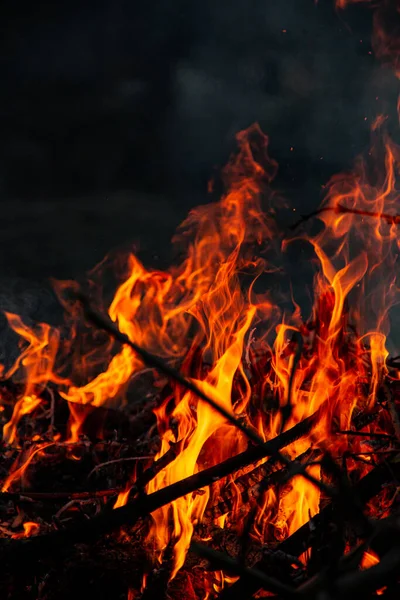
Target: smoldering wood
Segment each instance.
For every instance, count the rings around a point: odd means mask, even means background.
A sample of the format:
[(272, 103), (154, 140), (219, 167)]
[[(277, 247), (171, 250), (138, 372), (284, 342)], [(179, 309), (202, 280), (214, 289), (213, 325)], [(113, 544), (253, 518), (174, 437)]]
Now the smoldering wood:
[(0, 556), (9, 569), (18, 568), (19, 560), (27, 560), (33, 555), (39, 555), (43, 557), (51, 553), (60, 552), (70, 544), (81, 543), (86, 543), (122, 526), (133, 526), (138, 520), (150, 514), (159, 508), (183, 496), (210, 485), (216, 481), (267, 456), (273, 456), (283, 448), (303, 436), (308, 434), (318, 418), (319, 413), (313, 415), (261, 446), (251, 446), (245, 451), (223, 462), (155, 492), (149, 495), (141, 495), (131, 503), (111, 511), (104, 512), (98, 516), (80, 523), (74, 523), (62, 530), (17, 541), (5, 540), (0, 541)]
[[(233, 559), (226, 554), (218, 552), (202, 544), (193, 541), (190, 546), (190, 551), (194, 552), (200, 556), (207, 559), (214, 569), (221, 569), (229, 573), (236, 575), (240, 575), (243, 581), (250, 582), (255, 586), (261, 587), (266, 590), (279, 595), (279, 597), (287, 599), (294, 599), (298, 597), (296, 590), (284, 584), (278, 580), (264, 573), (263, 571), (256, 568), (248, 568)], [(222, 598), (223, 592), (219, 597)]]
[[(337, 511), (342, 509), (332, 503), (330, 503), (308, 522), (303, 525), (289, 537), (278, 545), (275, 549), (290, 555), (299, 556), (309, 548), (312, 542), (313, 532), (326, 525), (335, 521), (335, 515)], [(380, 492), (385, 485), (396, 482), (400, 475), (400, 461), (395, 461), (377, 466), (367, 475), (358, 482), (354, 487), (354, 491), (361, 502), (366, 503)], [(250, 597), (258, 591), (257, 586), (248, 582), (239, 580), (221, 593), (219, 600), (243, 600)], [(253, 566), (259, 570), (263, 571), (268, 569), (268, 563), (263, 559)]]
[[(169, 451), (140, 475), (131, 491), (131, 498), (138, 496), (126, 506), (115, 510), (104, 510), (98, 517), (75, 519), (70, 523), (58, 523), (60, 530), (28, 539), (0, 541), (0, 551), (6, 570), (16, 573), (21, 560), (26, 561), (40, 556), (40, 561), (55, 560), (63, 557), (65, 550), (75, 544), (90, 542), (122, 526), (132, 526), (158, 508), (182, 496), (212, 484), (221, 478), (229, 476), (267, 456), (271, 457), (267, 463), (253, 470), (248, 479), (237, 478), (238, 486), (242, 494), (242, 500), (251, 500), (245, 496), (248, 485), (256, 498), (271, 485), (278, 483), (283, 479), (305, 472), (300, 460), (294, 463), (281, 453), (282, 448), (310, 432), (320, 417), (318, 412), (268, 443), (258, 441), (246, 451), (231, 459), (148, 496), (144, 495), (144, 489), (149, 481), (175, 459), (180, 449), (179, 443), (171, 446)], [(382, 485), (391, 485), (399, 475), (396, 455), (389, 457), (385, 465), (377, 466), (368, 476), (368, 486), (374, 488), (366, 493), (361, 480), (354, 488), (346, 489), (343, 485), (333, 489), (324, 481), (318, 484), (324, 491), (333, 492), (334, 502), (321, 509), (320, 514), (275, 548), (271, 548), (255, 566), (265, 577), (275, 568), (271, 557), (280, 553), (284, 556), (298, 556), (307, 548), (314, 546), (318, 552), (317, 536), (321, 533), (321, 540), (325, 529), (338, 517), (356, 522), (363, 532), (368, 532), (368, 521), (353, 518), (358, 501), (364, 502), (368, 495), (377, 495)], [(241, 580), (222, 592), (221, 598), (231, 590), (242, 598), (248, 597), (241, 594), (240, 587), (245, 585), (245, 593), (260, 580), (252, 576), (245, 564), (246, 551), (238, 560), (224, 554), (214, 558), (215, 564), (228, 565), (242, 576)], [(115, 496), (116, 490), (96, 490), (92, 492), (63, 492), (64, 496), (43, 497), (41, 501), (98, 499)], [(170, 565), (167, 558), (152, 578), (148, 593), (166, 587)], [(396, 446), (397, 438), (383, 434), (376, 435), (355, 431), (337, 433), (341, 435), (358, 435), (376, 439), (381, 443), (391, 442)], [(362, 428), (374, 421), (379, 414), (375, 412), (361, 413), (354, 418), (353, 426)], [(289, 563), (282, 575), (296, 586), (302, 578), (292, 574)], [(391, 577), (397, 558), (392, 556), (392, 562), (384, 570), (384, 577)], [(24, 495), (9, 495), (8, 500), (24, 502)], [(364, 587), (364, 581), (358, 579), (356, 584), (351, 580), (349, 585), (350, 589), (359, 584)], [(229, 502), (230, 496), (228, 490), (221, 502)], [(25, 499), (39, 501), (39, 497), (29, 497), (29, 492)], [(298, 587), (295, 595), (300, 596), (304, 593)], [(342, 578), (347, 574), (341, 573), (343, 587), (347, 580)], [(336, 479), (339, 484), (341, 475), (338, 471)], [(396, 448), (390, 448), (391, 455), (396, 453)], [(172, 380), (177, 373), (173, 370)], [(278, 471), (273, 470), (278, 465)]]
[[(220, 496), (216, 498), (214, 503), (210, 503), (205, 512), (205, 518), (215, 519), (232, 511), (237, 501), (237, 489), (240, 493), (241, 505), (246, 509), (249, 505), (249, 501), (257, 500), (262, 494), (285, 478), (294, 462), (305, 464), (307, 460), (311, 458), (313, 450), (309, 449), (286, 466), (282, 466), (278, 459), (271, 459), (266, 463), (241, 476), (236, 478), (222, 489)], [(315, 451), (315, 457), (319, 454)]]
[[(293, 465), (292, 463), (282, 468), (282, 464), (279, 463), (279, 457), (255, 468), (248, 473), (234, 479), (232, 483), (228, 483), (213, 503), (209, 503), (205, 513), (206, 518), (215, 519), (232, 511), (236, 502), (234, 499), (237, 494), (236, 490), (239, 490), (241, 498), (241, 505), (244, 511), (248, 510), (248, 504), (250, 500), (257, 500), (263, 493), (283, 480), (288, 473), (288, 471)], [(310, 448), (300, 456), (296, 458), (294, 462), (305, 464), (311, 458), (316, 459), (320, 452)], [(366, 418), (360, 418), (364, 415), (358, 415), (353, 420), (353, 424), (356, 429), (356, 431), (344, 432), (337, 432), (340, 433), (357, 435), (358, 431), (357, 430), (366, 426)], [(396, 438), (392, 436), (385, 436), (385, 434), (377, 434), (383, 442), (392, 441), (396, 442)], [(376, 411), (368, 415), (368, 423), (372, 423), (377, 417), (379, 413)], [(390, 450), (390, 452), (396, 452), (396, 450)], [(360, 437), (365, 434), (359, 433)]]

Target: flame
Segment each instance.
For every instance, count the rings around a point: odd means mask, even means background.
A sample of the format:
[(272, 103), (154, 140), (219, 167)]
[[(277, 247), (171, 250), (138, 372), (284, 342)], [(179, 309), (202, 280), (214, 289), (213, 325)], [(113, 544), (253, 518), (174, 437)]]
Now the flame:
[[(21, 461), (19, 456), (15, 462), (3, 484), (1, 490), (3, 492), (9, 491), (11, 487), (14, 482), (20, 479), (22, 480), (29, 466), (32, 462), (34, 458), (39, 456), (45, 449), (54, 445), (54, 443), (41, 443), (36, 446), (37, 447), (33, 446), (27, 451), (26, 456), (25, 455)], [(22, 464), (18, 466), (20, 461)]]
[(11, 369), (2, 375), (4, 379), (10, 378), (20, 369), (24, 369), (24, 382), (25, 390), (21, 397), (15, 404), (12, 416), (3, 429), (3, 438), (5, 442), (11, 445), (15, 443), (18, 424), (22, 417), (33, 412), (42, 402), (38, 391), (50, 382), (62, 385), (65, 381), (54, 373), (54, 367), (59, 344), (59, 335), (57, 331), (52, 329), (46, 324), (39, 324), (37, 332), (32, 330), (24, 324), (18, 315), (6, 312), (5, 315), (10, 326), (27, 344), (18, 357)]
[(41, 399), (35, 396), (24, 396), (16, 402), (11, 419), (6, 424), (3, 429), (3, 434), (5, 442), (9, 444), (13, 444), (16, 438), (17, 432), (17, 427), (20, 420), (23, 416), (29, 414), (35, 410), (41, 403)]
[(25, 538), (30, 537), (37, 534), (39, 532), (40, 526), (38, 523), (32, 522), (24, 522), (23, 527), (24, 531), (20, 533), (16, 533), (12, 534), (12, 538), (15, 539)]
[[(229, 191), (217, 206), (205, 207), (192, 213), (186, 223), (191, 227), (196, 226), (197, 234), (193, 246), (189, 246), (189, 257), (196, 257), (197, 271), (208, 275), (200, 296), (195, 295), (196, 301), (190, 308), (191, 315), (196, 319), (200, 331), (195, 343), (203, 340), (203, 356), (209, 355), (213, 366), (203, 378), (194, 379), (198, 386), (227, 410), (232, 413), (244, 411), (250, 399), (250, 386), (241, 364), (244, 346), (244, 338), (254, 320), (257, 312), (265, 317), (271, 313), (273, 308), (266, 298), (259, 299), (257, 305), (250, 298), (246, 299), (241, 292), (238, 274), (239, 269), (256, 268), (258, 277), (261, 263), (252, 256), (247, 258), (249, 242), (261, 244), (270, 234), (270, 226), (263, 217), (259, 207), (259, 198), (261, 183), (264, 178), (269, 179), (269, 172), (275, 170), (275, 164), (267, 161), (267, 166), (263, 168), (254, 159), (251, 144), (251, 135), (261, 133), (257, 127), (238, 135), (241, 146), (241, 159), (224, 172), (227, 180), (232, 181), (233, 170), (239, 167), (239, 175)], [(244, 442), (216, 411), (190, 393), (185, 393), (181, 399), (178, 392), (175, 397), (175, 407), (171, 416), (178, 424), (178, 431), (175, 440), (165, 416), (165, 406), (158, 411), (159, 428), (165, 431), (162, 447), (158, 457), (162, 456), (168, 448), (168, 442), (180, 440), (184, 448), (175, 461), (148, 485), (149, 493), (197, 472), (200, 454), (204, 451), (204, 458), (210, 466), (226, 458), (234, 447), (240, 449)], [(201, 519), (209, 498), (209, 491), (205, 489), (204, 494), (184, 497), (153, 514), (154, 526), (150, 536), (157, 549), (156, 553), (159, 559), (170, 541), (171, 532), (164, 526), (172, 515), (174, 524), (173, 537), (175, 541), (173, 576), (183, 564), (195, 524)], [(207, 442), (223, 426), (226, 430), (225, 444), (212, 453), (204, 448)], [(236, 404), (232, 405), (233, 383), (236, 372), (243, 378), (243, 391)], [(262, 135), (264, 150), (267, 144), (266, 138)]]
[[(372, 567), (378, 564), (380, 560), (377, 554), (371, 550), (365, 551), (361, 559), (360, 568), (364, 570)], [(385, 586), (375, 591), (377, 595), (383, 595), (388, 586)]]
[(123, 506), (127, 503), (131, 487), (132, 486), (128, 486), (127, 488), (119, 493), (116, 501), (113, 508), (117, 508)]
[[(394, 176), (398, 165), (398, 150), (390, 140), (385, 139), (383, 175), (371, 175), (364, 160), (359, 160), (353, 173), (333, 178), (327, 187), (327, 194), (320, 217), (324, 224), (322, 232), (314, 237), (304, 238), (313, 246), (320, 269), (315, 280), (315, 302), (313, 320), (316, 326), (311, 355), (300, 361), (292, 382), (291, 395), (292, 411), (286, 427), (291, 427), (324, 406), (321, 418), (310, 439), (299, 440), (286, 449), (293, 459), (311, 446), (329, 447), (334, 437), (332, 425), (336, 421), (341, 429), (350, 429), (354, 410), (370, 410), (375, 406), (377, 392), (387, 368), (386, 336), (389, 330), (388, 312), (398, 299), (398, 289), (395, 283), (395, 266), (398, 238), (397, 227), (378, 218), (359, 219), (351, 209), (377, 214), (391, 213), (398, 201)], [(242, 229), (235, 227), (235, 250), (222, 259), (215, 284), (201, 298), (201, 314), (197, 307), (190, 310), (201, 325), (207, 341), (206, 348), (212, 350), (213, 366), (203, 379), (196, 379), (198, 385), (228, 409), (236, 411), (231, 402), (235, 373), (240, 373), (244, 380), (238, 406), (245, 411), (249, 400), (249, 383), (241, 365), (245, 337), (258, 317), (265, 319), (266, 300), (258, 304), (249, 297), (245, 305), (233, 282), (243, 264), (241, 253), (243, 241), (247, 236), (248, 223), (241, 221)], [(159, 428), (164, 434), (160, 456), (167, 451), (169, 441), (184, 440), (184, 449), (171, 465), (149, 484), (148, 493), (196, 472), (203, 455), (209, 466), (229, 455), (219, 444), (210, 457), (207, 441), (224, 426), (224, 444), (229, 451), (241, 439), (216, 413), (189, 394), (175, 396), (175, 407), (170, 417), (178, 423), (178, 434), (173, 435), (163, 406), (158, 412)], [(153, 514), (154, 526), (150, 536), (159, 560), (172, 537), (175, 541), (175, 573), (182, 566), (194, 526), (201, 519), (209, 497), (209, 489), (204, 494), (183, 498)], [(295, 531), (319, 511), (319, 490), (301, 477), (294, 477), (278, 501), (278, 507), (273, 519), (277, 535), (284, 537)], [(273, 348), (272, 371), (265, 375), (267, 384), (275, 391), (282, 407), (287, 403), (295, 355), (287, 338), (289, 334), (303, 334), (296, 309), (291, 322), (279, 324)], [(233, 206), (235, 216), (249, 200), (247, 193), (243, 195), (242, 172), (235, 161), (239, 183), (222, 200), (220, 218), (224, 219), (224, 208)], [(359, 395), (359, 375), (368, 373), (360, 355), (369, 347), (370, 388), (367, 395)], [(279, 411), (260, 430), (265, 439), (277, 435), (283, 422)], [(200, 228), (204, 228), (204, 215), (215, 223), (215, 214), (205, 210), (197, 213)], [(350, 321), (358, 324), (360, 332), (351, 337), (348, 328)], [(313, 465), (309, 470), (317, 479), (320, 475), (319, 465)], [(378, 160), (377, 141), (373, 140), (371, 155)], [(351, 341), (355, 348), (350, 357), (347, 344)], [(270, 319), (277, 309), (269, 302)], [(335, 439), (336, 450), (340, 453), (342, 444)], [(171, 519), (174, 524), (172, 533), (166, 525)], [(220, 238), (216, 244), (218, 251), (223, 247)], [(268, 500), (262, 510), (268, 515)], [(271, 236), (271, 227), (262, 232)], [(246, 132), (238, 138), (242, 142)]]
[(367, 569), (379, 563), (379, 558), (377, 554), (372, 551), (365, 551), (362, 557), (361, 564), (360, 562), (360, 567), (363, 569)]

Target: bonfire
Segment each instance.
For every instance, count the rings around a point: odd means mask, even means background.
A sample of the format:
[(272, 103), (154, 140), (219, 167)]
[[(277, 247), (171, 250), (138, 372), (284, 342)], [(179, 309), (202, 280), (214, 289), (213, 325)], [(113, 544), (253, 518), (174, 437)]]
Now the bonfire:
[[(399, 198), (396, 187), (400, 150), (384, 132), (385, 119), (379, 116), (373, 125), (370, 153), (356, 162), (353, 172), (335, 176), (327, 183), (321, 208), (286, 227), (277, 225), (282, 199), (272, 186), (279, 165), (268, 155), (268, 139), (256, 124), (237, 134), (237, 149), (222, 174), (225, 191), (220, 199), (192, 210), (173, 238), (182, 259), (163, 272), (146, 268), (135, 254), (126, 259), (126, 272), (109, 303), (102, 291), (102, 270), (98, 268), (85, 286), (63, 281), (54, 284), (65, 311), (65, 325), (58, 329), (44, 323), (30, 327), (16, 314), (6, 313), (8, 324), (20, 338), (20, 354), (11, 368), (3, 368), (0, 387), (2, 424), (0, 518), (1, 589), (3, 598), (90, 598), (228, 600), (256, 597), (297, 598), (398, 597), (400, 560), (398, 498), (400, 471), (400, 360), (390, 339), (390, 314), (400, 299), (396, 277), (399, 248)], [(300, 305), (287, 282), (281, 259), (285, 253), (307, 246), (314, 274), (309, 308)], [(379, 10), (376, 19), (376, 54), (393, 61), (393, 50)]]

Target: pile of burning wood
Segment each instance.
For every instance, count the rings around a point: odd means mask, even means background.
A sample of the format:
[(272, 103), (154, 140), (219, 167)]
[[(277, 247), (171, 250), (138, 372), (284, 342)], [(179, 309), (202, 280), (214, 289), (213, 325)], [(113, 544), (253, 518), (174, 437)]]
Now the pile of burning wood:
[[(0, 540), (2, 597), (48, 599), (57, 597), (239, 599), (258, 597), (344, 598), (353, 595), (394, 597), (399, 591), (400, 544), (397, 493), (400, 474), (400, 361), (386, 350), (390, 308), (396, 303), (395, 264), (398, 252), (395, 177), (398, 161), (395, 145), (386, 141), (381, 179), (368, 180), (361, 162), (356, 173), (333, 179), (318, 217), (324, 227), (306, 236), (303, 218), (290, 237), (279, 233), (274, 219), (273, 196), (267, 188), (277, 168), (266, 152), (267, 140), (256, 125), (238, 136), (240, 150), (223, 173), (227, 191), (219, 202), (198, 208), (189, 215), (177, 237), (185, 249), (183, 262), (165, 272), (146, 270), (135, 256), (128, 258), (129, 270), (107, 309), (103, 295), (96, 270), (85, 291), (72, 281), (55, 284), (66, 315), (65, 326), (59, 330), (44, 323), (29, 328), (17, 314), (6, 313), (8, 324), (21, 338), (20, 353), (14, 365), (2, 374), (1, 395), (3, 440), (1, 450)], [(314, 251), (316, 269), (311, 317), (305, 322), (293, 297), (291, 314), (281, 312), (273, 290), (265, 292), (263, 274), (278, 271), (275, 259), (290, 244), (308, 244)]]
[[(125, 412), (79, 404), (79, 417), (86, 429), (74, 441), (68, 440), (67, 407), (74, 411), (77, 407), (62, 398), (54, 384), (46, 384), (33, 409), (24, 395), (24, 386), (7, 378), (1, 388), (6, 424), (5, 435), (11, 428), (17, 400), (29, 408), (15, 425), (17, 441), (2, 445), (3, 490), (1, 494), (1, 547), (3, 597), (66, 598), (71, 596), (149, 598), (249, 598), (258, 592), (258, 597), (346, 597), (353, 594), (394, 596), (399, 590), (398, 572), (400, 557), (397, 498), (400, 444), (397, 409), (400, 399), (399, 361), (386, 359), (387, 370), (378, 387), (374, 404), (353, 411), (347, 430), (341, 430), (338, 419), (330, 423), (330, 445), (318, 444), (318, 434), (329, 397), (313, 413), (265, 441), (254, 426), (255, 417), (285, 414), (276, 404), (273, 389), (263, 393), (263, 374), (272, 370), (273, 355), (260, 357), (249, 351), (247, 368), (254, 398), (243, 416), (228, 412), (195, 383), (158, 358), (143, 352), (148, 368), (137, 373), (137, 384), (150, 391), (156, 380), (160, 391), (149, 393)], [(206, 460), (199, 471), (149, 493), (148, 487), (184, 450), (184, 441), (170, 442), (168, 450), (158, 458), (161, 432), (156, 433), (154, 411), (169, 402), (174, 387), (181, 392), (186, 388), (223, 417), (225, 423), (248, 442), (247, 448), (208, 467)], [(157, 564), (151, 558), (149, 533), (155, 524), (150, 516), (180, 499), (206, 495), (208, 499), (202, 518), (195, 522), (183, 564), (173, 578), (176, 561), (173, 548), (179, 538), (172, 535)], [(288, 535), (288, 524), (278, 522), (287, 515), (293, 520), (301, 518), (302, 505), (307, 499), (295, 494), (294, 478), (315, 490), (319, 503), (313, 515), (308, 495), (309, 516)], [(130, 348), (131, 342), (109, 321), (91, 309), (87, 310), (88, 319)], [(372, 365), (365, 360), (365, 372), (357, 378), (357, 385), (370, 387)], [(163, 526), (172, 532), (174, 515), (171, 509)], [(284, 500), (291, 497), (299, 504), (290, 512)], [(214, 436), (212, 445), (224, 443), (225, 433)], [(153, 368), (167, 378), (162, 388)], [(289, 450), (299, 444), (296, 456)], [(300, 369), (303, 356), (297, 357)]]
[[(65, 324), (58, 329), (43, 322), (30, 327), (18, 314), (5, 313), (9, 328), (19, 336), (20, 348), (15, 364), (1, 371), (0, 523), (1, 597), (46, 600), (69, 598), (240, 600), (255, 597), (338, 599), (400, 596), (400, 522), (398, 504), (400, 469), (400, 360), (390, 336), (390, 314), (400, 299), (396, 273), (400, 248), (397, 181), (400, 162), (400, 149), (381, 131), (386, 119), (380, 117), (373, 123), (373, 144), (366, 160), (358, 160), (354, 172), (331, 178), (321, 210), (300, 220), (288, 233), (277, 226), (281, 199), (269, 189), (278, 165), (267, 154), (268, 141), (257, 125), (238, 134), (239, 151), (221, 174), (226, 191), (219, 201), (193, 210), (176, 234), (182, 260), (164, 272), (147, 269), (132, 254), (121, 277), (120, 268), (105, 261), (92, 272), (85, 287), (73, 282), (54, 283), (65, 314)], [(288, 287), (280, 257), (289, 247), (297, 251), (307, 246), (314, 274), (309, 310), (296, 301), (296, 291)], [(398, 49), (383, 18), (391, 3), (381, 2), (376, 12), (375, 52), (398, 69)], [(111, 267), (119, 282), (110, 303), (103, 286)]]

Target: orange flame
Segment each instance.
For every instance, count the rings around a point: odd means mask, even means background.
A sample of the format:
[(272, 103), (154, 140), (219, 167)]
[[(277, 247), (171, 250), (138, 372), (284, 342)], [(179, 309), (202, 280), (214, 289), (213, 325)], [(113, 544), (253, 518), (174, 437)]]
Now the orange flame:
[(362, 569), (367, 569), (379, 563), (379, 558), (377, 554), (372, 551), (365, 551), (362, 557), (362, 559), (360, 565)]
[[(380, 562), (378, 555), (373, 551), (369, 550), (370, 551), (365, 551), (362, 557), (360, 565), (361, 569), (365, 570), (370, 568), (374, 566)], [(385, 586), (375, 591), (377, 595), (383, 595), (387, 587)]]
[(14, 533), (12, 536), (13, 539), (17, 539), (30, 537), (37, 534), (39, 531), (40, 527), (38, 523), (32, 522), (25, 522), (23, 526), (24, 531), (21, 533)]

